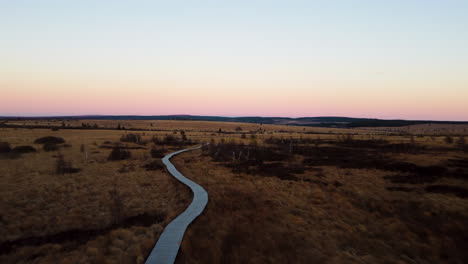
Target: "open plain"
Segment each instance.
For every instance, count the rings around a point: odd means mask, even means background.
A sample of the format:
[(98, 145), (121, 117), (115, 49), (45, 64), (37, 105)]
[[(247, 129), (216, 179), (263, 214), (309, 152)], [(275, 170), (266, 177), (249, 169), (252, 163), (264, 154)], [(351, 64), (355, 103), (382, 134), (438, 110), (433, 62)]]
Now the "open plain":
[[(468, 208), (468, 153), (463, 134), (413, 133), (372, 129), (347, 129), (213, 122), (177, 121), (91, 121), (81, 120), (70, 126), (95, 122), (81, 129), (71, 129), (66, 120), (41, 120), (51, 128), (25, 128), (39, 121), (18, 122), (18, 127), (0, 128), (1, 153), (0, 158), (0, 230), (3, 235), (0, 242), (0, 263), (143, 263), (166, 225), (186, 208), (192, 199), (190, 190), (169, 175), (160, 161), (161, 157), (172, 151), (209, 142), (209, 146), (174, 157), (172, 162), (185, 176), (207, 189), (210, 199), (204, 213), (188, 228), (176, 263), (462, 263), (466, 260)], [(146, 129), (136, 131), (130, 128)]]

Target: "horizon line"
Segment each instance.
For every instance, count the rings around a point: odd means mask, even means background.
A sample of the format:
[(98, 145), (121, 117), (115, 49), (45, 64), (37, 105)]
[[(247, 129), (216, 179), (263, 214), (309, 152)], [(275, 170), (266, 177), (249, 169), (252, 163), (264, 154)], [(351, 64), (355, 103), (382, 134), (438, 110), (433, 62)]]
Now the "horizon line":
[(153, 115), (117, 114), (84, 114), (82, 115), (39, 115), (35, 116), (29, 115), (0, 115), (0, 119), (5, 118), (29, 118), (38, 119), (42, 118), (46, 119), (51, 118), (69, 118), (102, 117), (166, 117), (181, 117), (185, 116), (190, 117), (212, 117), (235, 118), (281, 118), (290, 119), (313, 118), (343, 118), (358, 119), (391, 120), (411, 121), (444, 122), (468, 122), (468, 120), (445, 120), (423, 119), (414, 119), (392, 118), (363, 117), (337, 116), (339, 115), (323, 116), (301, 116), (297, 117), (285, 116), (264, 116), (256, 115), (236, 116), (214, 115), (201, 115), (183, 114)]

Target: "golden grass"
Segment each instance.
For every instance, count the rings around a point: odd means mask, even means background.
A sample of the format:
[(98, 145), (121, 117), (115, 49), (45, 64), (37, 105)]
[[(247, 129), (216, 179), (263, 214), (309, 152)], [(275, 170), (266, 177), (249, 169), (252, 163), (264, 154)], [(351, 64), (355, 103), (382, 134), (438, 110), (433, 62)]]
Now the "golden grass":
[[(320, 172), (310, 169), (298, 177), (300, 181), (292, 181), (258, 175), (237, 174), (197, 152), (185, 153), (175, 158), (176, 166), (205, 188), (211, 196), (205, 213), (189, 229), (177, 263), (407, 263), (462, 263), (466, 257), (462, 236), (468, 231), (464, 225), (468, 217), (468, 205), (465, 198), (442, 194), (426, 193), (423, 188), (430, 184), (400, 184), (399, 186), (415, 188), (415, 192), (390, 191), (386, 188), (397, 185), (383, 179), (389, 172), (373, 169), (349, 169), (332, 166), (317, 166)], [(419, 154), (390, 155), (397, 160), (410, 161), (422, 166), (438, 164), (449, 158), (468, 158), (468, 154), (455, 151), (448, 151), (440, 155), (427, 157)], [(466, 180), (443, 178), (436, 183), (468, 187)]]
[(107, 128), (112, 129), (116, 128), (119, 124), (127, 129), (137, 129), (160, 130), (166, 131), (181, 130), (200, 132), (217, 132), (220, 128), (226, 132), (234, 132), (239, 126), (242, 130), (242, 132), (255, 132), (262, 130), (268, 133), (302, 133), (306, 132), (321, 133), (343, 133), (364, 132), (369, 133), (364, 130), (358, 129), (332, 128), (316, 127), (291, 126), (283, 125), (260, 124), (250, 123), (228, 122), (193, 121), (161, 120), (80, 120), (64, 120), (59, 119), (55, 120), (26, 120), (16, 121), (14, 120), (8, 121), (8, 124), (23, 125), (41, 125), (61, 127), (63, 122), (67, 126), (78, 127), (84, 124), (88, 124), (92, 126), (95, 124), (102, 128)]
[[(0, 128), (0, 141), (9, 142), (12, 146), (33, 145), (39, 152), (23, 154), (16, 159), (0, 158), (0, 220), (1, 244), (10, 241), (27, 241), (7, 253), (0, 255), (0, 263), (143, 263), (165, 225), (186, 208), (191, 199), (190, 191), (162, 170), (148, 171), (140, 167), (153, 159), (150, 154), (151, 143), (144, 145), (145, 149), (132, 149), (132, 158), (121, 161), (107, 161), (110, 149), (99, 147), (105, 142), (118, 142), (124, 133), (139, 133), (146, 142), (153, 136), (161, 138), (176, 131), (185, 130), (188, 138), (202, 142), (231, 142), (264, 145), (263, 140), (270, 138), (301, 138), (328, 141), (319, 146), (332, 147), (341, 134), (356, 133), (354, 140), (384, 139), (396, 144), (407, 143), (441, 149), (438, 153), (415, 153), (385, 154), (392, 160), (409, 162), (422, 166), (438, 165), (449, 159), (468, 159), (467, 153), (454, 150), (455, 144), (447, 144), (442, 136), (429, 136), (389, 135), (388, 131), (320, 128), (232, 123), (187, 121), (120, 121), (121, 126), (156, 130), (129, 132), (119, 130), (23, 129)], [(182, 154), (173, 159), (176, 167), (208, 191), (210, 199), (206, 210), (189, 228), (179, 254), (177, 263), (434, 263), (460, 263), (464, 253), (454, 243), (455, 231), (465, 231), (463, 219), (467, 219), (468, 206), (465, 199), (451, 195), (424, 192), (424, 188), (430, 184), (395, 184), (383, 178), (390, 175), (386, 170), (342, 168), (337, 165), (308, 167), (304, 173), (294, 175), (300, 180), (282, 180), (277, 177), (233, 172), (221, 163), (214, 162), (199, 150)], [(61, 147), (59, 151), (45, 152), (41, 145), (33, 144), (35, 139), (44, 136), (62, 136), (71, 147)], [(59, 175), (55, 173), (56, 156), (60, 153), (75, 167), (82, 169), (78, 173)], [(124, 224), (125, 220), (145, 213), (164, 216), (162, 220), (147, 224), (138, 223)], [(32, 243), (30, 238), (45, 238), (66, 233), (75, 230), (81, 235), (64, 240)], [(111, 128), (116, 127), (119, 121), (91, 120), (64, 121), (73, 125), (79, 125), (83, 122)], [(441, 178), (436, 183), (468, 187), (465, 179)], [(39, 124), (61, 125), (62, 120), (42, 120)], [(409, 192), (387, 190), (396, 186), (415, 189)], [(219, 128), (227, 132), (234, 132), (239, 125), (246, 137), (239, 133), (217, 133)], [(304, 157), (296, 155), (292, 161), (299, 164)], [(166, 146), (167, 153), (178, 148)], [(132, 143), (123, 143), (133, 147), (142, 147)], [(24, 121), (32, 125), (37, 121)]]
[[(164, 221), (145, 227), (118, 228), (91, 238), (85, 244), (69, 242), (62, 244), (42, 244), (38, 247), (21, 247), (10, 254), (0, 256), (0, 262), (5, 263), (36, 261), (40, 263), (57, 263), (57, 259), (66, 263), (90, 262), (101, 263), (98, 259), (111, 263), (142, 263), (165, 225), (183, 210), (190, 201), (190, 192), (164, 171), (147, 171), (139, 167), (149, 159), (149, 150), (131, 150), (133, 155), (131, 159), (122, 161), (107, 161), (110, 150), (98, 148), (105, 141), (117, 142), (123, 132), (118, 131), (67, 130), (55, 131), (45, 130), (1, 129), (0, 139), (14, 145), (32, 145), (38, 149), (38, 153), (24, 154), (18, 159), (0, 159), (1, 172), (0, 183), (2, 221), (0, 226), (1, 242), (30, 238), (44, 237), (72, 230), (100, 230), (109, 227), (118, 216), (124, 219), (145, 213), (164, 214)], [(82, 169), (79, 173), (59, 175), (55, 174), (55, 163), (57, 152), (44, 152), (39, 145), (32, 144), (35, 138), (47, 135), (62, 136), (70, 146), (59, 149), (66, 159), (72, 161), (73, 166)], [(123, 205), (121, 216), (113, 215), (113, 198), (110, 194), (113, 190), (117, 191), (118, 199), (122, 199)], [(80, 151), (82, 143), (85, 147), (86, 154)], [(118, 172), (123, 168), (127, 168), (126, 172)], [(36, 260), (35, 254), (39, 254)], [(118, 236), (122, 233), (127, 235)]]

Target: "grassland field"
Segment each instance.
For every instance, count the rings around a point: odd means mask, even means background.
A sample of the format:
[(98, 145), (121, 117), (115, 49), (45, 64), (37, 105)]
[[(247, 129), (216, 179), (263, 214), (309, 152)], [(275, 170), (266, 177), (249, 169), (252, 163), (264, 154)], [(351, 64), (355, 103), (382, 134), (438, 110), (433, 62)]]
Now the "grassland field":
[[(191, 200), (191, 192), (166, 172), (160, 161), (161, 156), (176, 150), (206, 142), (212, 143), (202, 149), (177, 155), (172, 161), (182, 173), (208, 190), (210, 200), (205, 211), (189, 228), (181, 246), (177, 263), (466, 263), (468, 243), (468, 153), (464, 135), (468, 135), (466, 126), (412, 126), (404, 128), (364, 128), (358, 129), (324, 128), (241, 123), (186, 121), (22, 120), (7, 122), (18, 127), (0, 128), (0, 182), (0, 263), (143, 263), (164, 227), (187, 207)], [(35, 126), (47, 126), (51, 128), (30, 128)]]

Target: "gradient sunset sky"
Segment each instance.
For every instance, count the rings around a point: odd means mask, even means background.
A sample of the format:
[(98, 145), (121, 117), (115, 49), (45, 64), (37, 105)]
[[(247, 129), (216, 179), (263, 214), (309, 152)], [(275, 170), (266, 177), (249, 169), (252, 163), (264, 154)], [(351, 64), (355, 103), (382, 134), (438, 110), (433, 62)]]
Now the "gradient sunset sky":
[(468, 1), (394, 0), (254, 1), (134, 1), (0, 0), (0, 115), (17, 116), (104, 114), (156, 115), (179, 114), (235, 116), (339, 116), (442, 120), (468, 120)]

